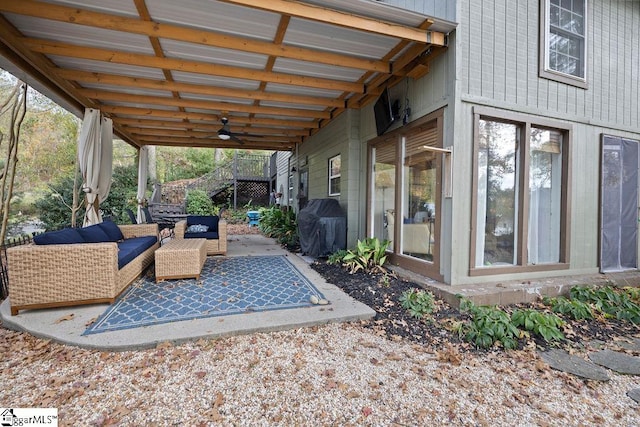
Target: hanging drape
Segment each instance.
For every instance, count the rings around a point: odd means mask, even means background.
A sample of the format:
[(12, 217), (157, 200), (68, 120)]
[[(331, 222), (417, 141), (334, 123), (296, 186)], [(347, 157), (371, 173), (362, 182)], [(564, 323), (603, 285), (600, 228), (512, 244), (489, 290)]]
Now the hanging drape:
[(138, 205), (137, 212), (137, 220), (139, 224), (145, 222), (143, 213), (142, 208), (146, 201), (145, 197), (146, 193), (146, 189), (148, 176), (148, 150), (146, 146), (142, 146), (139, 151), (138, 166), (138, 178), (137, 201)]
[(78, 143), (78, 160), (83, 179), (83, 190), (85, 194), (86, 213), (83, 226), (95, 224), (102, 221), (99, 205), (107, 199), (110, 190), (112, 175), (112, 120), (107, 118), (101, 119), (99, 110), (87, 108), (85, 114)]

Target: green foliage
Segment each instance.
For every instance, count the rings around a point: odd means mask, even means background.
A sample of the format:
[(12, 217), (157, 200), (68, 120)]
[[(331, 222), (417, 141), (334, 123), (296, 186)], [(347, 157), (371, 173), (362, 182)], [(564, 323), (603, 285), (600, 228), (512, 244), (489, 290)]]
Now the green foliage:
[(402, 307), (409, 311), (411, 316), (417, 318), (422, 318), (433, 312), (434, 306), (434, 297), (431, 292), (420, 289), (413, 288), (403, 292), (400, 298), (400, 302)]
[(157, 147), (157, 159), (158, 177), (161, 181), (166, 182), (200, 177), (216, 169), (215, 154), (215, 149), (207, 148), (203, 148), (161, 147)]
[(603, 313), (605, 317), (614, 318), (629, 321), (635, 324), (640, 324), (640, 305), (634, 301), (627, 291), (615, 289), (611, 285), (599, 288), (581, 287), (575, 287), (570, 290), (570, 298), (590, 304), (596, 311)]
[(214, 215), (216, 211), (212, 201), (204, 190), (190, 190), (186, 196), (186, 213), (193, 215)]
[[(40, 198), (34, 202), (40, 219), (47, 230), (57, 229), (71, 225), (71, 209), (73, 198), (73, 190), (74, 178), (73, 173), (68, 173), (49, 185), (49, 190)], [(134, 165), (127, 167), (116, 167), (113, 172), (113, 181), (110, 193), (106, 201), (100, 205), (104, 215), (111, 215), (116, 222), (124, 222), (124, 208), (136, 206), (137, 176), (137, 169)], [(84, 207), (78, 211), (77, 219), (80, 224), (84, 217)], [(80, 194), (79, 204), (84, 204), (84, 195)]]
[(516, 327), (523, 328), (527, 331), (532, 332), (537, 335), (542, 337), (547, 342), (556, 341), (564, 339), (564, 335), (559, 329), (564, 323), (559, 317), (554, 314), (546, 314), (534, 309), (516, 309), (511, 316), (511, 321)]
[(640, 302), (640, 287), (624, 287), (623, 290), (627, 295), (629, 298), (635, 302)]
[(352, 250), (348, 250), (347, 253), (343, 258), (343, 263), (350, 269), (350, 273), (354, 273), (359, 270), (362, 270), (369, 273), (376, 272), (384, 273), (386, 271), (383, 266), (386, 261), (387, 257), (386, 251), (390, 242), (386, 240), (381, 242), (378, 238), (367, 238), (362, 241), (358, 240), (356, 248)]
[(101, 209), (105, 215), (111, 215), (116, 223), (128, 223), (128, 218), (125, 213), (125, 208), (129, 208), (135, 211), (137, 208), (137, 167), (133, 164), (129, 164), (131, 165), (114, 167), (113, 172), (112, 184), (109, 195), (105, 201), (101, 205)]
[(456, 328), (458, 333), (464, 340), (474, 343), (477, 347), (484, 348), (489, 348), (497, 344), (501, 345), (507, 349), (514, 349), (517, 345), (517, 340), (521, 337), (521, 332), (511, 321), (509, 314), (502, 310), (496, 307), (482, 306), (477, 306), (470, 300), (466, 299), (462, 299), (460, 305), (461, 311), (468, 312), (471, 316), (471, 321), (460, 323)]
[(546, 305), (550, 306), (553, 312), (567, 315), (576, 320), (591, 319), (593, 318), (593, 312), (589, 304), (578, 300), (571, 300), (564, 297), (551, 298), (547, 297), (542, 299)]
[(294, 210), (283, 210), (278, 207), (274, 206), (269, 208), (259, 208), (260, 213), (259, 228), (266, 236), (275, 238), (279, 243), (289, 248), (293, 249), (299, 247), (299, 238), (297, 226), (297, 219)]
[[(40, 219), (47, 230), (52, 230), (71, 225), (71, 213), (70, 206), (72, 206), (74, 181), (73, 174), (67, 174), (49, 185), (50, 190), (41, 198), (35, 201), (35, 205)], [(80, 222), (84, 215), (84, 209), (80, 209), (77, 217)]]
[(342, 249), (329, 255), (327, 262), (329, 264), (342, 264), (342, 262), (345, 256), (346, 256), (348, 252), (346, 250)]

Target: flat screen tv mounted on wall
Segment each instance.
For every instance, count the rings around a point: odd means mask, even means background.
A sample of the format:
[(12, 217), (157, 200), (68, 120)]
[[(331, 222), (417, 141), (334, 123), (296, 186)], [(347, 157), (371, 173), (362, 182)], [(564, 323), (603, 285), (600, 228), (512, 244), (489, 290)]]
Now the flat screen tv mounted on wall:
[(395, 120), (395, 116), (393, 110), (392, 103), (389, 96), (388, 89), (387, 91), (386, 87), (374, 105), (374, 113), (377, 132), (378, 136), (383, 135)]

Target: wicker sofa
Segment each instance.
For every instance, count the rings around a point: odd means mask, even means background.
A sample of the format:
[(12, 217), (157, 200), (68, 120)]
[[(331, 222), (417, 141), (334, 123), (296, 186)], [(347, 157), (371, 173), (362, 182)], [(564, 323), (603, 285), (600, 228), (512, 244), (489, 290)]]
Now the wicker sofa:
[[(12, 316), (18, 314), (19, 310), (101, 303), (110, 303), (153, 262), (155, 250), (159, 247), (159, 230), (157, 224), (117, 225), (124, 238), (119, 241), (96, 241), (89, 238), (84, 240), (92, 243), (73, 243), (69, 241), (64, 244), (28, 244), (7, 249), (9, 284), (9, 295)], [(143, 248), (136, 242), (142, 240), (147, 240)], [(150, 239), (144, 236), (155, 236), (155, 243)], [(121, 257), (126, 252), (128, 257)]]
[[(177, 239), (202, 238), (207, 239), (207, 255), (226, 255), (227, 249), (227, 221), (216, 216), (210, 216), (188, 215), (186, 220), (182, 220), (176, 223), (174, 230), (176, 240)], [(188, 230), (191, 225), (203, 225), (207, 226), (207, 230), (202, 232), (189, 232)]]

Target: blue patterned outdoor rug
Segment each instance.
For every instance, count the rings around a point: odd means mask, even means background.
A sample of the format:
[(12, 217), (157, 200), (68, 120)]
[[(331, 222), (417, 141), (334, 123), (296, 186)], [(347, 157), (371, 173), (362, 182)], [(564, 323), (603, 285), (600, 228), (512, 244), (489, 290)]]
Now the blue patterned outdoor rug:
[(149, 273), (129, 287), (82, 335), (133, 328), (170, 322), (259, 311), (284, 309), (311, 306), (310, 297), (315, 294), (318, 298), (325, 298), (298, 270), (285, 256), (253, 256), (225, 258), (208, 257), (205, 263), (199, 280), (191, 279), (169, 280), (156, 283), (154, 275)]

